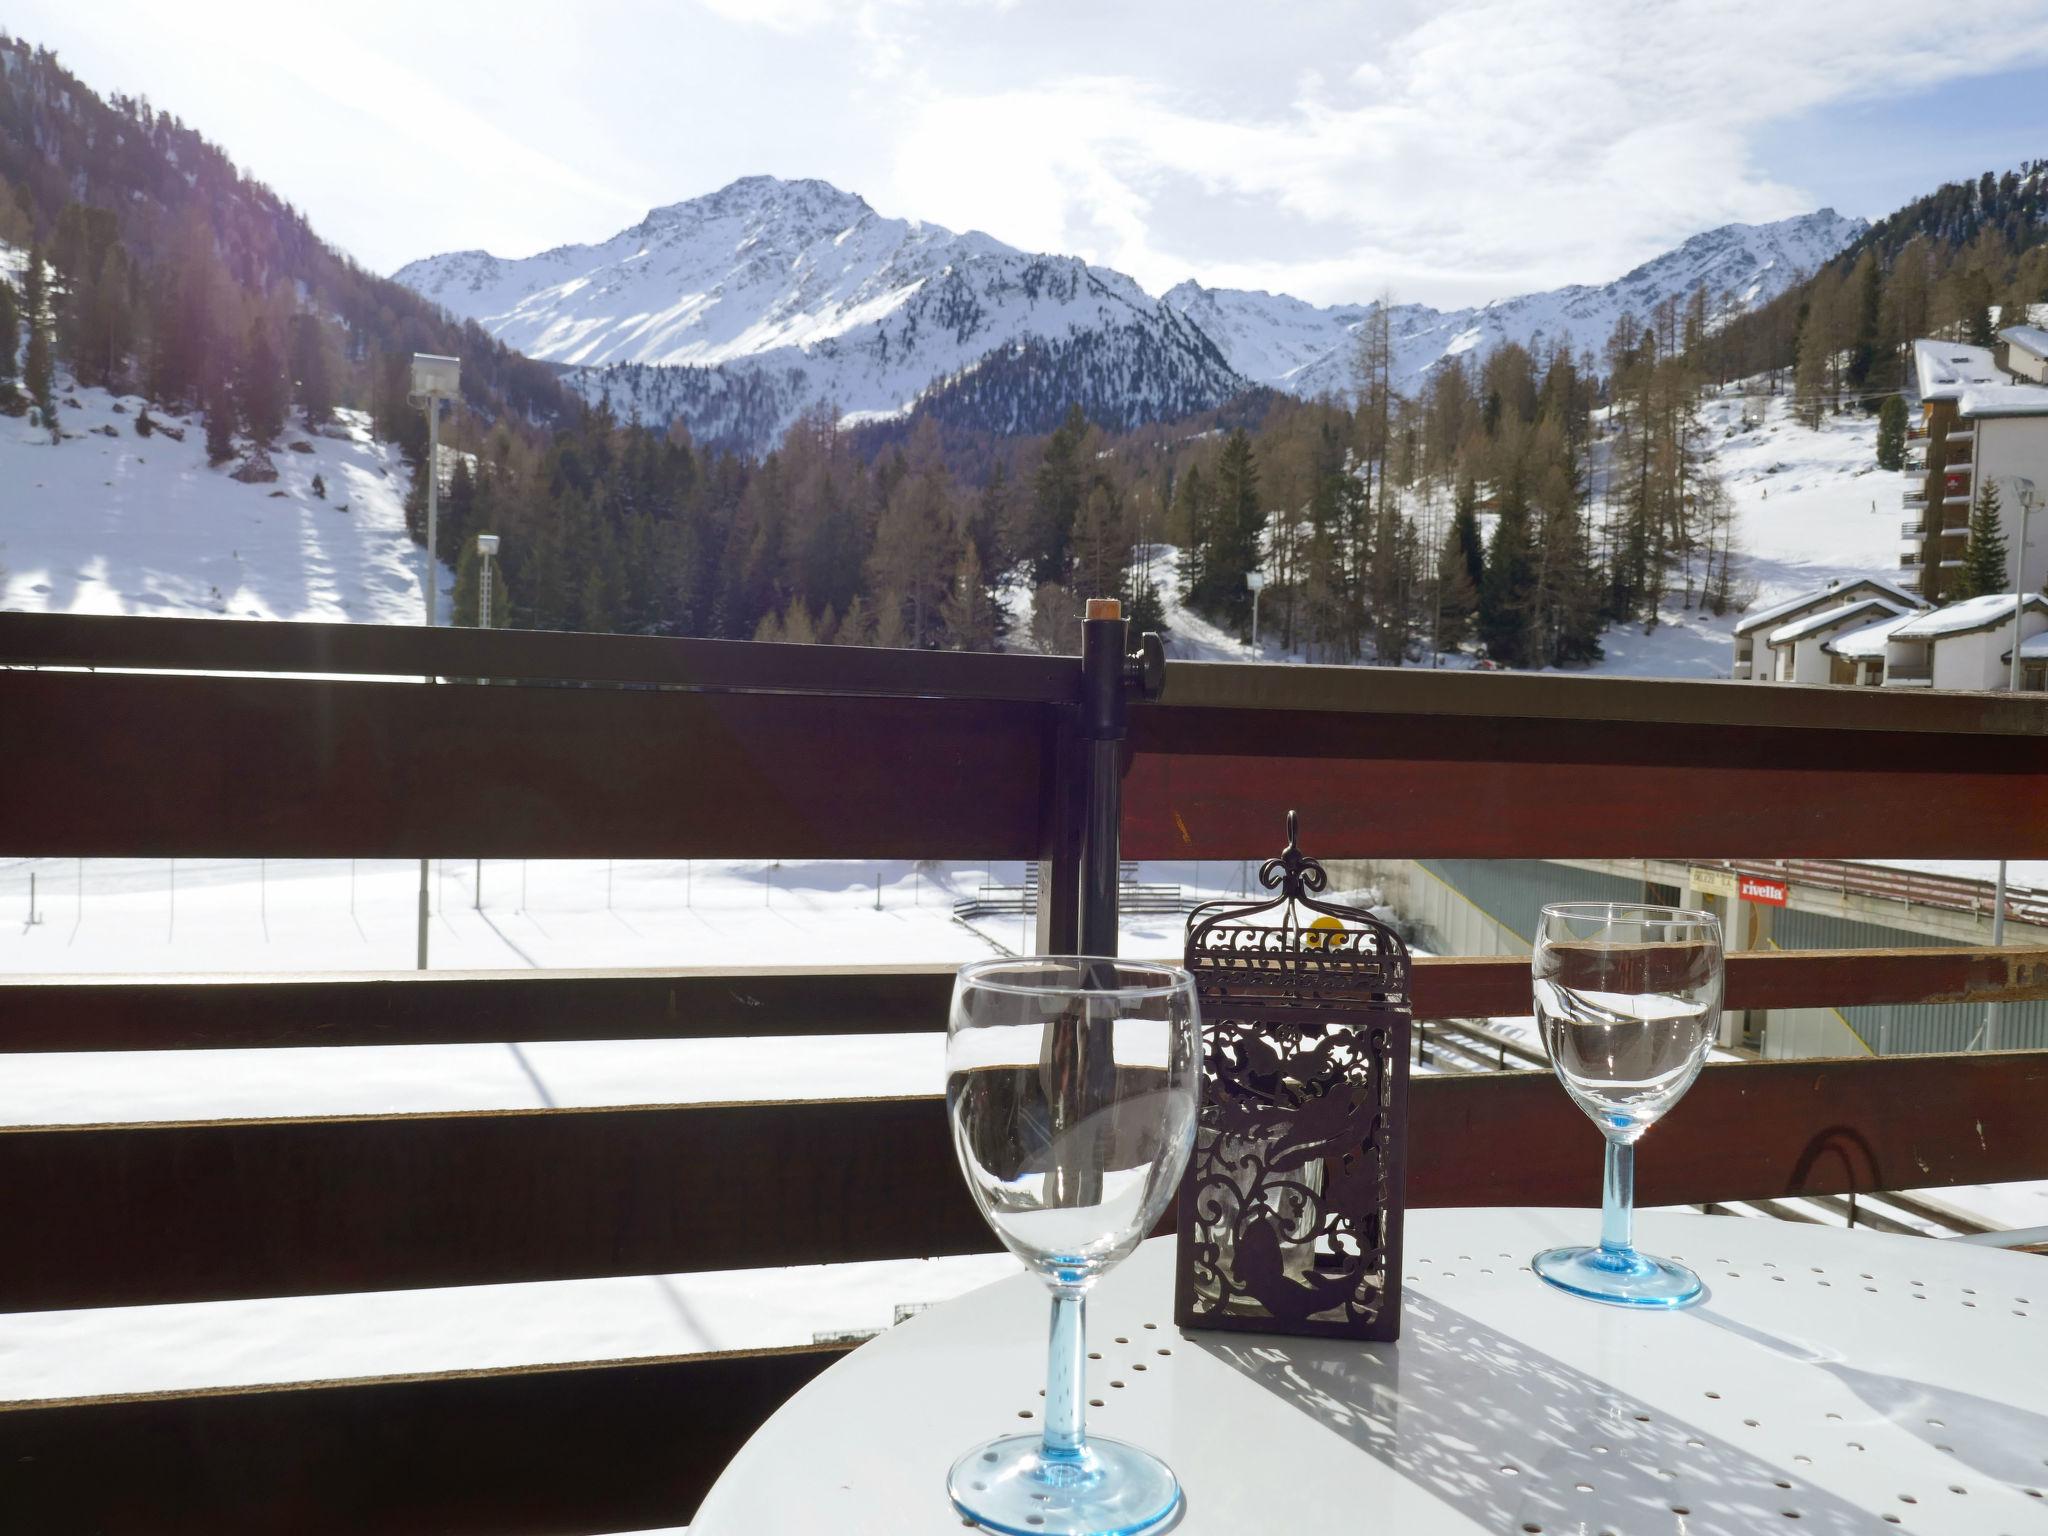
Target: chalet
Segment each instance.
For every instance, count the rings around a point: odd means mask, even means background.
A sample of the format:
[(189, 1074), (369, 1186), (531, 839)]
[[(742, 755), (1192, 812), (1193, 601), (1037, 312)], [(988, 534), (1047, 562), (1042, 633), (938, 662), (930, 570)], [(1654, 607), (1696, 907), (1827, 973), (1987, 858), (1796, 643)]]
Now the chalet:
[(1882, 618), (1858, 628), (1836, 632), (1822, 641), (1821, 649), (1830, 657), (1829, 681), (1860, 686), (1880, 686), (1884, 684), (1890, 633), (1920, 615), (1919, 609)]
[[(1886, 637), (1885, 685), (1980, 691), (2007, 688), (2015, 602), (2012, 593), (1998, 593), (1970, 599), (1918, 615), (1890, 630)], [(2020, 619), (2021, 643), (2048, 630), (2048, 599), (2029, 592)]]
[(1872, 598), (1888, 602), (1897, 612), (1917, 609), (1925, 605), (1910, 592), (1876, 577), (1831, 580), (1827, 585), (1743, 615), (1735, 627), (1732, 677), (1738, 680), (1784, 681), (1776, 675), (1775, 658), (1769, 647), (1776, 632), (1809, 617)]
[(1773, 681), (1801, 683), (1855, 682), (1854, 670), (1841, 663), (1825, 648), (1833, 637), (1888, 619), (1901, 620), (1918, 612), (1918, 605), (1892, 598), (1869, 596), (1806, 614), (1768, 631), (1766, 642), (1772, 658), (1769, 670)]

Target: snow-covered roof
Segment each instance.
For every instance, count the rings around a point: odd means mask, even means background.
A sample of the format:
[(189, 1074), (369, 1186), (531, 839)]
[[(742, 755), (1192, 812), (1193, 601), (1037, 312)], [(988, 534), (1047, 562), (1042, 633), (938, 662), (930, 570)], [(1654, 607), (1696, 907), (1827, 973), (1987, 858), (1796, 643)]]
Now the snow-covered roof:
[[(2014, 609), (2014, 594), (1993, 593), (1969, 599), (1917, 615), (1892, 631), (1891, 639), (1927, 640), (1975, 631), (2011, 621)], [(2029, 610), (2048, 613), (2048, 600), (2037, 594), (2027, 594), (2026, 602)]]
[(1870, 597), (1835, 608), (1823, 610), (1799, 619), (1771, 631), (1766, 642), (1772, 646), (1784, 645), (1818, 632), (1847, 623), (1868, 622), (1882, 614), (1886, 616), (1904, 616), (1911, 611), (1903, 605), (1878, 597)]
[[(2020, 647), (2021, 658), (2026, 661), (2048, 660), (2048, 629), (2024, 639)], [(2011, 656), (2009, 647), (2006, 656)]]
[(1844, 634), (1834, 636), (1823, 642), (1822, 649), (1830, 654), (1848, 659), (1883, 659), (1887, 643), (1893, 631), (1918, 615), (1908, 612), (1894, 614)]
[(1861, 596), (1881, 596), (1891, 600), (1899, 609), (1914, 609), (1926, 606), (1920, 599), (1879, 578), (1868, 576), (1842, 578), (1828, 586), (1811, 590), (1747, 614), (1736, 624), (1734, 633), (1739, 636), (1767, 627), (1772, 627), (1793, 616), (1824, 605), (1831, 610)]
[(2003, 382), (2007, 376), (1997, 365), (1991, 349), (1963, 343), (1924, 338), (1914, 341), (1914, 358), (1918, 391), (1922, 400), (1954, 399), (1971, 386)]
[(2048, 415), (2048, 386), (2007, 382), (1995, 384), (1976, 385), (1964, 390), (1959, 396), (1958, 415), (1966, 419)]
[(2048, 360), (2048, 330), (2031, 324), (2008, 326), (1999, 333), (2001, 338), (2011, 346), (2019, 348), (2037, 358)]

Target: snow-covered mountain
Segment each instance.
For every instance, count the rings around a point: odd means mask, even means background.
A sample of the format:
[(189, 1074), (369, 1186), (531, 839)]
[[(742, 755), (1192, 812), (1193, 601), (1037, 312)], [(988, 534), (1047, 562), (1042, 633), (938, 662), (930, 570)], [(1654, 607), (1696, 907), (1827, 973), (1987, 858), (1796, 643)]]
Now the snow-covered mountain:
[[(1417, 304), (1398, 304), (1391, 314), (1396, 388), (1411, 390), (1445, 357), (1462, 354), (1482, 356), (1507, 340), (1531, 347), (1568, 337), (1575, 348), (1599, 349), (1625, 310), (1644, 320), (1663, 298), (1688, 295), (1704, 283), (1716, 313), (1734, 313), (1774, 297), (1847, 245), (1869, 225), (1826, 208), (1809, 214), (1760, 225), (1732, 224), (1701, 233), (1606, 285), (1577, 285), (1499, 300), (1480, 307), (1443, 311)], [(1236, 370), (1254, 381), (1305, 396), (1348, 392), (1353, 386), (1353, 334), (1373, 305), (1314, 306), (1290, 297), (1254, 291), (1213, 289), (1185, 281), (1163, 297), (1211, 336)]]
[[(514, 262), (473, 250), (427, 258), (400, 269), (395, 278), (535, 358), (569, 364), (576, 387), (650, 419), (682, 418), (703, 436), (763, 443), (807, 407), (830, 403), (855, 420), (901, 414), (929, 392), (972, 379), (976, 409), (1007, 430), (1043, 430), (1077, 397), (1097, 419), (1120, 426), (1217, 405), (1247, 387), (1204, 332), (1121, 274), (1068, 257), (1026, 254), (982, 234), (878, 215), (863, 199), (823, 183), (755, 176), (696, 199), (653, 210), (641, 223), (599, 244), (562, 247)], [(1027, 372), (999, 365), (1023, 352), (1042, 364)]]
[[(599, 244), (565, 246), (515, 261), (473, 250), (429, 257), (400, 268), (395, 278), (532, 357), (568, 365), (571, 385), (627, 415), (686, 422), (700, 438), (764, 447), (804, 410), (830, 404), (855, 421), (899, 415), (919, 404), (952, 420), (998, 432), (1047, 430), (1075, 399), (1096, 419), (1117, 427), (1209, 409), (1256, 383), (1307, 396), (1351, 389), (1353, 333), (1372, 305), (1317, 306), (1286, 296), (1181, 284), (1155, 300), (1125, 275), (1069, 257), (1023, 253), (984, 234), (880, 215), (861, 198), (821, 181), (752, 176), (709, 195), (652, 210), (642, 222)], [(1444, 357), (1563, 338), (1597, 349), (1625, 309), (1644, 317), (1661, 299), (1706, 285), (1718, 310), (1739, 309), (1774, 296), (1841, 248), (1866, 225), (1828, 209), (1766, 225), (1731, 225), (1701, 234), (1607, 285), (1578, 285), (1453, 311), (1406, 303), (1393, 312), (1397, 385), (1410, 390)]]

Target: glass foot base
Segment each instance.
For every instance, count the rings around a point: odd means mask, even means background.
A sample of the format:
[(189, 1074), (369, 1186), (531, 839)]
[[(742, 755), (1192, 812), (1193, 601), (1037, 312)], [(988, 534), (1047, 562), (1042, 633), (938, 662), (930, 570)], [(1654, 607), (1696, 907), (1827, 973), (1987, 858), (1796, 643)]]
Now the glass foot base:
[(1550, 1284), (1578, 1296), (1615, 1305), (1670, 1308), (1686, 1306), (1700, 1299), (1705, 1290), (1697, 1274), (1680, 1264), (1631, 1250), (1612, 1251), (1599, 1246), (1577, 1246), (1547, 1250), (1536, 1255), (1531, 1262), (1535, 1273)]
[(1011, 1536), (1145, 1536), (1166, 1530), (1179, 1515), (1183, 1498), (1175, 1475), (1164, 1462), (1146, 1452), (1116, 1440), (1092, 1437), (1074, 1459), (1046, 1457), (1041, 1436), (1003, 1436), (973, 1449), (956, 1462), (948, 1475), (948, 1493), (959, 1512), (984, 1528)]

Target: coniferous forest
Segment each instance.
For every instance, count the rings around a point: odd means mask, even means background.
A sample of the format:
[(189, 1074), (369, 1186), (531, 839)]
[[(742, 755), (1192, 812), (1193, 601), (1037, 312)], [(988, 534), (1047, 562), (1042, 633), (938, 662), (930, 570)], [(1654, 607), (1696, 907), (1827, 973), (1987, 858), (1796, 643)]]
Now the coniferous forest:
[(1224, 408), (1166, 423), (1093, 422), (1074, 407), (1051, 433), (1005, 436), (963, 425), (946, 392), (908, 419), (847, 429), (826, 413), (804, 417), (758, 460), (625, 419), (564, 392), (551, 367), (529, 361), (323, 244), (304, 217), (181, 122), (142, 100), (96, 97), (46, 52), (0, 35), (0, 245), (28, 253), (14, 284), (0, 279), (0, 410), (55, 424), (57, 375), (147, 398), (150, 419), (198, 424), (221, 471), (344, 408), (361, 410), (413, 465), (415, 536), (424, 536), (425, 418), (405, 397), (413, 351), (462, 358), (463, 394), (444, 422), (438, 554), (457, 570), (456, 621), (475, 622), (475, 533), (502, 536), (500, 623), (537, 628), (922, 647), (1076, 649), (1082, 598), (1118, 593), (1141, 624), (1158, 626), (1169, 589), (1208, 622), (1250, 632), (1249, 571), (1265, 572), (1261, 635), (1313, 661), (1411, 663), (1461, 649), (1506, 666), (1568, 665), (1596, 660), (1608, 624), (1655, 623), (1668, 604), (1739, 607), (1730, 503), (1711, 472), (1701, 402), (1736, 381), (1791, 396), (1808, 423), (1896, 395), (1912, 337), (1938, 332), (1985, 340), (1994, 309), (2048, 300), (2040, 166), (1946, 188), (1878, 224), (1821, 272), (1760, 308), (1718, 322), (1704, 291), (1622, 320), (1610, 336), (1448, 359), (1409, 395), (1395, 391), (1385, 304), (1361, 324), (1349, 397), (1309, 401), (1256, 391)]

